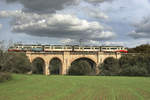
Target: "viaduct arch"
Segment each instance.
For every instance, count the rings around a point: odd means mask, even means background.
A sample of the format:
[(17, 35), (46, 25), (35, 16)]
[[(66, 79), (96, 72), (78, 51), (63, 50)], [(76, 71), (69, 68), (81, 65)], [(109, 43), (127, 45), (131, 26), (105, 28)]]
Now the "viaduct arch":
[[(43, 58), (39, 57), (36, 58), (31, 62), (32, 64), (33, 65), (37, 67), (38, 68), (33, 67), (32, 69), (32, 73), (37, 74), (44, 74), (45, 66), (45, 62)], [(41, 64), (41, 65), (40, 66), (40, 64)]]
[[(62, 65), (63, 63), (61, 59), (56, 57), (52, 58), (49, 62), (49, 70), (51, 74), (62, 74)], [(54, 64), (58, 64), (56, 65), (55, 66), (55, 67), (52, 65)]]
[(96, 69), (98, 73), (98, 65), (102, 63), (103, 63), (104, 60), (109, 57), (113, 57), (117, 59), (118, 59), (122, 56), (121, 55), (120, 53), (108, 53), (96, 51), (92, 52), (87, 52), (83, 51), (77, 52), (79, 51), (73, 52), (67, 51), (63, 51), (61, 52), (27, 52), (26, 54), (28, 57), (31, 63), (37, 58), (39, 58), (43, 59), (43, 60), (45, 64), (44, 73), (45, 75), (49, 75), (51, 74), (49, 68), (50, 61), (55, 58), (59, 59), (61, 62), (62, 64), (61, 73), (59, 74), (63, 75), (67, 74), (68, 70), (72, 63), (73, 62), (78, 59), (84, 58), (89, 59), (95, 63)]

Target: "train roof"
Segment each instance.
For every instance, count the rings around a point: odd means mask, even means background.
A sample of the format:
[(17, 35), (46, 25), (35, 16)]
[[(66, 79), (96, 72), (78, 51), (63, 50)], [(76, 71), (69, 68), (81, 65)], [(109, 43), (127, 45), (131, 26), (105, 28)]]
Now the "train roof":
[(100, 46), (103, 47), (125, 47), (123, 46)]
[(82, 46), (78, 45), (48, 45), (36, 44), (14, 44), (14, 46), (72, 46), (85, 47), (125, 47), (123, 46), (95, 46), (83, 45)]

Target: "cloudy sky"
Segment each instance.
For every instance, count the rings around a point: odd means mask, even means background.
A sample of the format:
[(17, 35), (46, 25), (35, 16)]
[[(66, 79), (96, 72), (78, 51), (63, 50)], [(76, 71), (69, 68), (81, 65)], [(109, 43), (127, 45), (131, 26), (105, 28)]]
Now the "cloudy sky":
[(10, 41), (15, 42), (29, 43), (36, 44), (34, 43), (46, 44), (79, 44), (80, 39), (84, 45), (121, 45), (129, 47), (133, 47), (142, 44), (146, 43), (150, 43), (150, 0), (0, 0), (0, 40)]

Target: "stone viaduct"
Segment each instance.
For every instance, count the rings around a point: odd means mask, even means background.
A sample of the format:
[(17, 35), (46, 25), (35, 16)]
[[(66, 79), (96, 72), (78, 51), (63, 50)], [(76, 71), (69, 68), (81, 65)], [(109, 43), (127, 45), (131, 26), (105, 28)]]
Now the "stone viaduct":
[(60, 60), (62, 64), (60, 74), (64, 75), (68, 73), (67, 72), (69, 68), (70, 67), (72, 62), (74, 62), (74, 61), (79, 59), (84, 58), (88, 59), (94, 62), (96, 66), (97, 71), (98, 69), (98, 65), (102, 63), (103, 63), (104, 60), (109, 57), (113, 57), (117, 59), (118, 59), (122, 56), (121, 55), (120, 53), (108, 53), (96, 51), (89, 52), (83, 51), (79, 51), (81, 52), (77, 51), (76, 52), (70, 51), (65, 51), (57, 52), (59, 51), (55, 52), (54, 51), (52, 52), (27, 52), (26, 54), (28, 57), (30, 61), (31, 62), (32, 62), (36, 59), (39, 58), (43, 60), (45, 64), (44, 71), (43, 73), (46, 75), (50, 75), (50, 71), (49, 66), (51, 60), (55, 58), (59, 59)]

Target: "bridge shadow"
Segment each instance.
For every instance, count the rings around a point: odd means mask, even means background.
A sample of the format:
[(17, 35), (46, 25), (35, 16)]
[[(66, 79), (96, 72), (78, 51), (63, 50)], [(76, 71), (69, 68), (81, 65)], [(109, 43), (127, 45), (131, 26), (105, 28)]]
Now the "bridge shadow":
[[(89, 73), (89, 75), (96, 75), (96, 63), (94, 61), (88, 58), (85, 57), (79, 58), (75, 60), (71, 63), (71, 68), (73, 66), (75, 67), (76, 64), (79, 63), (80, 61), (84, 61), (87, 62), (90, 65), (90, 68), (91, 68), (91, 72)], [(86, 67), (86, 66), (85, 67)], [(70, 69), (69, 69), (70, 70)], [(69, 71), (68, 71), (69, 72)], [(68, 74), (69, 74), (69, 73)]]
[(45, 61), (41, 58), (37, 58), (33, 60), (32, 65), (32, 74), (44, 74), (45, 65)]
[(49, 70), (51, 75), (57, 75), (62, 74), (62, 63), (60, 59), (58, 58), (54, 58), (50, 60), (49, 66)]

